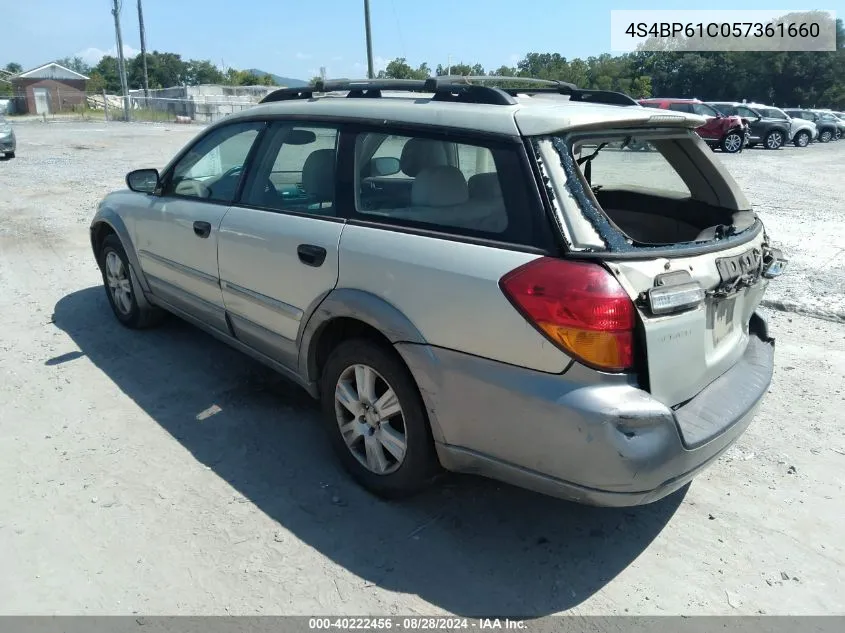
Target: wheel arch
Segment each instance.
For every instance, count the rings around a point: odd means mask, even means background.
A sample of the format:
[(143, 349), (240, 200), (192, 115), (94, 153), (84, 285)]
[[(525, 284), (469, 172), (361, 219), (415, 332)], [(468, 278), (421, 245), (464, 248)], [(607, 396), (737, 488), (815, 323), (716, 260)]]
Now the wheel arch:
[(146, 301), (146, 295), (151, 291), (142, 270), (138, 256), (128, 230), (122, 218), (113, 210), (109, 208), (101, 208), (96, 215), (90, 226), (90, 236), (92, 251), (99, 267), (99, 253), (106, 236), (113, 234), (119, 239), (129, 261), (132, 271), (132, 278), (135, 285), (137, 301)]
[(354, 336), (369, 337), (393, 347), (397, 343), (425, 344), (426, 340), (410, 319), (397, 308), (385, 300), (369, 292), (347, 288), (333, 290), (314, 302), (314, 307), (307, 311), (307, 318), (303, 318), (298, 339), (299, 356), (298, 361), (299, 372), (309, 382), (317, 383), (326, 357), (333, 347), (342, 341)]
[(409, 318), (389, 302), (369, 292), (354, 289), (344, 288), (330, 291), (314, 302), (315, 307), (306, 312), (309, 316), (303, 319), (298, 341), (299, 353), (298, 369), (301, 377), (316, 388), (315, 394), (319, 397), (319, 388), (322, 366), (333, 348), (341, 342), (353, 337), (369, 338), (394, 350), (400, 361), (407, 369), (423, 401), (430, 428), (436, 443), (443, 443), (444, 437), (426, 385), (430, 382), (427, 377), (415, 374), (403, 349), (407, 346), (427, 345), (426, 339)]

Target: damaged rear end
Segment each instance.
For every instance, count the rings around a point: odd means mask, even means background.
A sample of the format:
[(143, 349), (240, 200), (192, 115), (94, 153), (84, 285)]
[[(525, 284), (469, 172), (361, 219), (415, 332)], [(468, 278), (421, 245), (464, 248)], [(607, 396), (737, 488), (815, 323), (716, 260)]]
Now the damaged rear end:
[[(609, 367), (611, 372), (629, 372), (641, 388), (673, 412), (684, 447), (690, 451), (713, 441), (740, 420), (747, 422), (770, 384), (773, 364), (773, 340), (769, 338), (764, 321), (756, 312), (769, 281), (780, 274), (786, 263), (779, 251), (772, 247), (763, 225), (731, 176), (693, 129), (701, 123), (698, 117), (657, 114), (603, 126), (586, 126), (557, 134), (532, 136), (529, 144), (540, 166), (550, 207), (568, 258), (601, 268), (614, 277), (632, 305), (630, 353), (625, 356), (626, 366)], [(608, 367), (592, 366), (605, 373)]]

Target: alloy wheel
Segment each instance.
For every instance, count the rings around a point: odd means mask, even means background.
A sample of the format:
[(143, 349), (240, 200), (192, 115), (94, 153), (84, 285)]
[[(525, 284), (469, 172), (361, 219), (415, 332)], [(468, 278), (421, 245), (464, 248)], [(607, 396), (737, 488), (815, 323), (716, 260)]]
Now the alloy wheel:
[(741, 147), (743, 142), (742, 138), (739, 134), (733, 133), (725, 137), (724, 143), (724, 147), (726, 151), (730, 153), (734, 153), (738, 151)]
[(783, 138), (780, 132), (775, 131), (768, 136), (766, 140), (766, 144), (768, 149), (778, 149), (783, 143)]
[(809, 134), (806, 132), (800, 132), (798, 138), (798, 147), (805, 147), (809, 144), (810, 138)]
[(342, 436), (348, 449), (359, 462), (373, 474), (386, 475), (396, 471), (403, 463), (407, 450), (407, 438), (404, 414), (398, 397), (392, 386), (372, 367), (362, 364), (348, 366), (339, 376), (335, 391), (335, 410), (337, 422)]
[(126, 267), (117, 252), (113, 251), (109, 251), (106, 255), (105, 262), (106, 276), (107, 283), (115, 306), (122, 315), (129, 315), (132, 309), (132, 300), (133, 302), (131, 281)]

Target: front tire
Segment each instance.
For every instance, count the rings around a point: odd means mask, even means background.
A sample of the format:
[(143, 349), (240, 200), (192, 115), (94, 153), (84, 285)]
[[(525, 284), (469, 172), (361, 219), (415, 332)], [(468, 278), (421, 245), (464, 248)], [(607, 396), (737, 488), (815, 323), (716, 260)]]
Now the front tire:
[(141, 329), (151, 327), (158, 324), (162, 319), (164, 315), (162, 310), (146, 304), (140, 306), (136, 296), (133, 275), (126, 253), (120, 240), (116, 235), (112, 234), (105, 237), (99, 255), (99, 263), (103, 278), (104, 286), (109, 303), (115, 316), (121, 324), (132, 329)]
[(826, 143), (830, 142), (833, 137), (833, 133), (829, 130), (825, 130), (820, 133), (819, 139), (821, 143)]
[(744, 140), (743, 135), (737, 131), (731, 131), (723, 137), (720, 145), (723, 152), (728, 153), (737, 153), (741, 151), (743, 146)]
[(324, 421), (332, 446), (344, 467), (357, 482), (372, 493), (385, 498), (400, 498), (410, 496), (429, 485), (437, 472), (438, 465), (423, 401), (408, 369), (393, 350), (366, 339), (353, 339), (342, 343), (331, 353), (322, 372), (321, 397)]
[(771, 130), (766, 136), (764, 140), (765, 149), (774, 150), (780, 149), (783, 145), (785, 140), (783, 133), (779, 130)]
[(806, 131), (799, 131), (796, 135), (793, 142), (796, 147), (807, 147), (810, 142), (810, 133)]
[(7, 159), (11, 159), (15, 158), (16, 155), (14, 151), (10, 152), (6, 152), (5, 154), (5, 156)]

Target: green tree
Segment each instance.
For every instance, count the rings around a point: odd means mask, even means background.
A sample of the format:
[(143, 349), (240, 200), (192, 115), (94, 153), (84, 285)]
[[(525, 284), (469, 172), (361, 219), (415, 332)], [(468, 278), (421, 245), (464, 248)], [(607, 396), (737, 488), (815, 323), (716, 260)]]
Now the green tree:
[(388, 63), (385, 69), (378, 73), (378, 78), (401, 79), (426, 79), (432, 75), (427, 63), (423, 63), (415, 69), (408, 64), (406, 58), (396, 58)]
[(187, 85), (218, 84), (224, 82), (224, 75), (219, 69), (208, 60), (190, 60), (186, 63), (184, 76)]
[(482, 65), (477, 63), (473, 65), (462, 63), (457, 63), (450, 66), (446, 65), (446, 67), (439, 63), (434, 74), (438, 76), (444, 76), (450, 73), (454, 76), (480, 76), (486, 74)]
[(88, 76), (92, 70), (91, 66), (85, 62), (81, 57), (76, 56), (72, 58), (67, 57), (55, 61), (56, 63), (75, 72)]
[(5, 68), (4, 68), (6, 72), (13, 74), (18, 74), (23, 72), (23, 67), (19, 63), (11, 62), (6, 64)]

